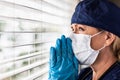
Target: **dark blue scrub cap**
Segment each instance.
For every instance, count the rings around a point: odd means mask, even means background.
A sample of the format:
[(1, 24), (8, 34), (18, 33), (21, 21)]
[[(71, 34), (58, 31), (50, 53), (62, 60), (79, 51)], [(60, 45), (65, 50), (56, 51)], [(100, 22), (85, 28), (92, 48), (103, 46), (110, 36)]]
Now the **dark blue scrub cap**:
[(90, 26), (97, 28), (99, 28), (110, 32), (120, 37), (120, 8), (111, 2), (107, 0), (85, 0), (81, 2), (77, 5), (74, 13), (71, 20), (71, 24), (75, 23), (82, 24)]

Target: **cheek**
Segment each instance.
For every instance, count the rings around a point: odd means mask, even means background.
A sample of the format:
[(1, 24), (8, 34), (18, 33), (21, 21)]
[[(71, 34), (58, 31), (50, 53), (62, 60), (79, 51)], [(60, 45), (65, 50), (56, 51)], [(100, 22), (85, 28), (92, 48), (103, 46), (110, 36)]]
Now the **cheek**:
[(98, 36), (94, 37), (91, 39), (91, 48), (95, 50), (97, 50), (103, 47), (105, 43), (105, 39), (102, 37), (96, 37)]

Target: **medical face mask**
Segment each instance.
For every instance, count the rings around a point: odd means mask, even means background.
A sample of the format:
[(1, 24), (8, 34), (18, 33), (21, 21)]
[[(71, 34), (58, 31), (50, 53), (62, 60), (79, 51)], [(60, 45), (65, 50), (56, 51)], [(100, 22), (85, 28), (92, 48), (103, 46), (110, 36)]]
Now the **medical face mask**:
[(91, 35), (82, 34), (78, 34), (72, 33), (70, 36), (71, 41), (72, 39), (72, 45), (73, 51), (77, 59), (79, 60), (80, 64), (90, 65), (93, 64), (97, 57), (101, 49), (102, 51), (102, 49), (106, 47), (104, 46), (98, 50), (96, 50), (92, 49), (90, 45), (91, 39), (93, 37), (103, 32), (102, 30), (101, 32), (99, 32), (91, 36)]

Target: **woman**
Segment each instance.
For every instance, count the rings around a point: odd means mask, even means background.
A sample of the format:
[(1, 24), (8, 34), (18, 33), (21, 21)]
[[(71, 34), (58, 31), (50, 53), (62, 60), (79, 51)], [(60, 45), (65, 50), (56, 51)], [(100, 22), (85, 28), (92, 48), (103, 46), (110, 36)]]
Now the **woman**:
[[(98, 56), (97, 55), (97, 59), (93, 62), (95, 63), (92, 63), (83, 62), (84, 65), (85, 63), (89, 65), (90, 64), (90, 65), (91, 66), (87, 68), (83, 70), (82, 70), (79, 76), (79, 80), (120, 80), (120, 61), (119, 63), (120, 57), (120, 38), (115, 35), (114, 34), (107, 31), (102, 31), (101, 33), (91, 38), (91, 45), (92, 49), (97, 50), (101, 49)], [(86, 34), (93, 35), (99, 32), (100, 31), (99, 29), (84, 25), (77, 24), (73, 24), (72, 27), (73, 31), (76, 33), (82, 34)], [(95, 58), (91, 56), (90, 58), (94, 59)], [(106, 47), (103, 47), (104, 46)]]
[[(72, 17), (71, 24), (72, 24), (71, 27), (73, 32), (70, 36), (69, 38), (65, 38), (65, 36), (62, 36), (61, 39), (57, 39), (56, 46), (57, 47), (51, 47), (50, 54), (50, 63), (49, 80), (120, 80), (120, 33), (120, 9), (118, 3), (120, 3), (120, 0), (113, 0), (115, 1), (109, 0), (83, 0), (83, 1), (79, 3), (76, 7), (75, 11)], [(78, 73), (78, 64), (85, 64), (89, 65), (89, 67), (82, 70), (81, 70), (79, 76)]]

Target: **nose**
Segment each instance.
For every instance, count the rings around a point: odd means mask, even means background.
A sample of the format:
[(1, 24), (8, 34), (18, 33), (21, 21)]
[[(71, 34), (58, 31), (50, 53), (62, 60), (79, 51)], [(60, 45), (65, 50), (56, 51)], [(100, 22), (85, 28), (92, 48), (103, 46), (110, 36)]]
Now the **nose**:
[(74, 33), (78, 34), (79, 32), (77, 28), (79, 26), (76, 24), (72, 24), (71, 28), (72, 28), (73, 33)]

